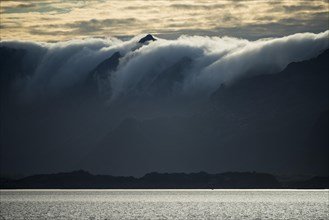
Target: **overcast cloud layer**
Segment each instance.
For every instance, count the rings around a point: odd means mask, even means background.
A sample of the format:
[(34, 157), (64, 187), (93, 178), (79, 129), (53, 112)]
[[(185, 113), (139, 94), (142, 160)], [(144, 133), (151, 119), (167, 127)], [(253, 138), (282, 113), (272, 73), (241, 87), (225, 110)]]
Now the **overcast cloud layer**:
[(117, 71), (108, 73), (108, 77), (102, 85), (108, 84), (111, 89), (111, 96), (107, 98), (111, 101), (130, 95), (138, 96), (151, 95), (151, 88), (155, 79), (159, 78), (161, 74), (169, 74), (165, 71), (185, 59), (189, 60), (176, 74), (181, 74), (183, 79), (172, 83), (171, 94), (176, 97), (206, 96), (210, 94), (223, 84), (228, 85), (239, 79), (257, 74), (265, 74), (276, 73), (284, 69), (289, 63), (301, 61), (315, 57), (328, 48), (329, 30), (320, 34), (306, 33), (296, 34), (280, 38), (262, 39), (255, 41), (226, 37), (182, 36), (175, 40), (167, 40), (158, 38), (158, 40), (142, 46), (137, 42), (142, 36), (137, 36), (125, 42), (115, 38), (78, 40), (55, 43), (43, 43), (15, 41), (2, 41), (0, 45), (15, 48), (26, 49), (28, 52), (23, 61), (28, 65), (36, 65), (35, 70), (27, 77), (18, 79), (14, 86), (26, 97), (35, 98), (41, 95), (55, 95), (75, 85), (83, 83), (91, 71), (101, 62), (117, 51), (122, 55)]
[(21, 40), (52, 41), (59, 41), (92, 37), (99, 37), (116, 36), (120, 37), (135, 36), (141, 33), (150, 33), (167, 38), (175, 38), (183, 34), (190, 35), (205, 35), (210, 36), (225, 35), (250, 39), (256, 39), (260, 37), (278, 37), (300, 32), (309, 32), (318, 33), (329, 29), (328, 25), (329, 13), (327, 0), (308, 1), (304, 0), (293, 1), (289, 0), (271, 1), (247, 0), (202, 0), (198, 1), (186, 0), (159, 0), (155, 1), (133, 0), (126, 1), (118, 0), (105, 1), (101, 0), (88, 1), (84, 0), (65, 1), (61, 0), (17, 0), (13, 1), (3, 0), (0, 7), (1, 19), (1, 31), (0, 36), (2, 40), (15, 39)]

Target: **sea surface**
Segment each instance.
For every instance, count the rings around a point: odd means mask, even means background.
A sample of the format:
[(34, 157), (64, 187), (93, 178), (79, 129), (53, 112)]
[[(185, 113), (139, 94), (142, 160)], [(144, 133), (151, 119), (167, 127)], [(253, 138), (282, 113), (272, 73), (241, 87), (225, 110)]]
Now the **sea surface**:
[(329, 219), (329, 190), (0, 190), (0, 219), (112, 219), (189, 219), (287, 219), (310, 220), (321, 219), (325, 220)]

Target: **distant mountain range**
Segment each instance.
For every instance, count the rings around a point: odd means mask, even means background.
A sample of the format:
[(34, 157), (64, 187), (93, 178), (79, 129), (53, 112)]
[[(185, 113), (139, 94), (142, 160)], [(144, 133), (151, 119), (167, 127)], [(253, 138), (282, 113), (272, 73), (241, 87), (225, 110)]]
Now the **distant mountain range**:
[(329, 177), (316, 177), (301, 181), (291, 181), (279, 182), (274, 175), (264, 173), (248, 172), (230, 172), (218, 174), (209, 174), (204, 172), (185, 174), (187, 173), (156, 173), (158, 172), (149, 173), (140, 178), (130, 177), (119, 177), (107, 175), (94, 175), (82, 170), (65, 173), (47, 174), (29, 176), (18, 180), (0, 179), (0, 188), (5, 189), (276, 189), (280, 188), (315, 189), (329, 188)]

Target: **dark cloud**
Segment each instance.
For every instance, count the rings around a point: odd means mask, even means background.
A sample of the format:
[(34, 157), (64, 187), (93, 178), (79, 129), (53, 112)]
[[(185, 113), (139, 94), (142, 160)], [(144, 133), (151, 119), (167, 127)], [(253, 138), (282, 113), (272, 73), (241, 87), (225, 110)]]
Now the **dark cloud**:
[(266, 16), (262, 16), (257, 18), (258, 21), (270, 21), (271, 22), (276, 20), (276, 17), (268, 15)]
[[(316, 22), (309, 21), (305, 20), (292, 19), (286, 20), (291, 23), (285, 23), (284, 19), (278, 22), (277, 21), (273, 22), (270, 17), (261, 17), (258, 19), (260, 22), (256, 24), (250, 24), (244, 25), (240, 24), (239, 28), (233, 27), (224, 27), (219, 25), (215, 22), (210, 24), (214, 27), (205, 29), (199, 28), (189, 28), (186, 26), (178, 30), (176, 29), (172, 29), (171, 26), (166, 26), (166, 30), (160, 32), (159, 36), (171, 39), (175, 39), (181, 35), (189, 35), (212, 36), (227, 36), (240, 38), (244, 38), (250, 40), (256, 40), (262, 38), (272, 38), (281, 37), (292, 34), (300, 32), (300, 33), (305, 32), (318, 33), (323, 32), (329, 29), (329, 25), (325, 19), (321, 19)], [(181, 27), (179, 24), (175, 26)], [(270, 20), (263, 20), (268, 19)]]
[(43, 13), (54, 12), (59, 14), (63, 14), (67, 13), (71, 11), (71, 9), (62, 7), (58, 7), (52, 6), (52, 3), (50, 2), (41, 2), (34, 1), (36, 2), (19, 4), (13, 7), (12, 6), (8, 7), (5, 7), (1, 8), (5, 10), (2, 12), (6, 14), (25, 13), (36, 12)]
[(283, 5), (282, 8), (283, 8), (285, 12), (290, 13), (301, 11), (314, 11), (323, 10), (327, 10), (327, 8), (322, 5), (293, 5), (289, 6)]
[(128, 18), (126, 19), (105, 19), (103, 20), (93, 19), (86, 21), (78, 21), (73, 23), (57, 24), (51, 24), (39, 26), (34, 25), (29, 27), (29, 33), (36, 35), (52, 35), (54, 34), (66, 36), (66, 35), (93, 34), (94, 37), (98, 32), (99, 36), (105, 36), (101, 34), (104, 31), (121, 26), (126, 27), (124, 26), (129, 26), (141, 23), (138, 20), (133, 18)]
[(155, 8), (152, 6), (148, 6), (144, 5), (142, 6), (130, 6), (123, 8), (126, 10), (143, 10), (151, 9)]
[(313, 5), (311, 1), (300, 1), (302, 2), (298, 2), (298, 4), (294, 5), (285, 5), (281, 3), (283, 2), (279, 2), (276, 4), (271, 4), (274, 5), (268, 12), (278, 12), (291, 13), (295, 13), (303, 11), (307, 11), (309, 13), (315, 13), (318, 11), (324, 11), (329, 9), (323, 5)]
[[(329, 21), (328, 23), (329, 17), (329, 13), (327, 12), (315, 12), (317, 13), (313, 13), (309, 16), (316, 21), (321, 20), (322, 22), (326, 22), (327, 20), (327, 28), (329, 25)], [(324, 26), (325, 28), (325, 25)]]
[(238, 9), (238, 8), (242, 9), (240, 8), (248, 8), (249, 7), (247, 3), (246, 5), (245, 2), (241, 3), (237, 2), (236, 1), (234, 5), (233, 3), (234, 8)]
[(25, 4), (20, 4), (15, 7), (19, 8), (32, 8), (38, 6), (36, 4), (32, 3), (29, 3)]
[(80, 21), (63, 25), (63, 27), (70, 28), (76, 33), (80, 33), (82, 34), (95, 32), (104, 30), (109, 29), (113, 27), (117, 28), (120, 27), (128, 27), (136, 24), (140, 24), (138, 20), (134, 18), (128, 18), (124, 19), (106, 19), (102, 20), (96, 19), (92, 19), (88, 21)]
[(205, 10), (209, 10), (221, 8), (226, 8), (227, 6), (227, 4), (171, 4), (170, 7), (173, 8), (181, 10), (196, 10), (200, 9)]
[[(29, 28), (29, 33), (30, 33), (34, 35), (42, 35), (46, 36), (53, 35), (58, 35), (58, 34), (66, 36), (64, 35), (70, 35), (73, 33), (70, 31), (64, 31), (56, 30), (46, 29), (44, 26), (43, 28), (33, 27), (34, 28)], [(51, 25), (54, 26), (58, 26), (56, 25)]]
[[(276, 37), (281, 37), (287, 35), (293, 34), (297, 32), (306, 32), (319, 33), (328, 30), (329, 27), (326, 19), (321, 19), (315, 22), (309, 20), (295, 19), (290, 18), (288, 19), (282, 19), (278, 21), (272, 22), (271, 17), (265, 17), (265, 19), (270, 19), (265, 21), (263, 16), (258, 20), (266, 23), (256, 24), (242, 25), (238, 28), (232, 27), (218, 27), (208, 31), (204, 29), (205, 35), (225, 35), (237, 37), (241, 37), (253, 40), (261, 38)], [(186, 30), (186, 33), (194, 34), (203, 31), (201, 30), (194, 30), (192, 31)]]
[[(12, 22), (0, 22), (1, 29), (13, 29), (24, 28), (24, 27), (21, 23), (14, 21), (10, 21)], [(1, 34), (0, 35), (2, 38)]]
[(223, 15), (222, 20), (225, 22), (236, 22), (240, 20), (238, 17), (229, 12), (225, 12)]

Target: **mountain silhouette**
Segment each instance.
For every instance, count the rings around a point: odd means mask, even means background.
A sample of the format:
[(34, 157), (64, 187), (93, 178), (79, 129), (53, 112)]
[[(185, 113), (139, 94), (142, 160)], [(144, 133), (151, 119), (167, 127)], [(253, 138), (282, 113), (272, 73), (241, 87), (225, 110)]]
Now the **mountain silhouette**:
[(191, 173), (159, 173), (155, 172), (149, 173), (140, 178), (105, 175), (95, 175), (83, 170), (73, 171), (73, 172), (50, 174), (35, 175), (15, 180), (5, 179), (1, 179), (0, 184), (0, 188), (5, 189), (250, 189), (295, 188), (306, 188), (320, 189), (329, 187), (329, 181), (328, 177), (315, 177), (305, 180), (300, 181), (280, 182), (273, 175), (265, 173), (247, 172), (231, 172), (216, 174), (209, 174), (205, 172)]
[(150, 41), (156, 41), (156, 40), (151, 34), (147, 34), (147, 35), (139, 40), (139, 43), (143, 44)]
[(111, 96), (112, 92), (111, 83), (111, 76), (112, 72), (116, 71), (117, 68), (119, 64), (119, 60), (122, 56), (120, 52), (116, 52), (113, 54), (108, 58), (104, 60), (99, 64), (89, 73), (84, 86), (86, 86), (98, 91), (98, 94), (100, 94), (107, 98)]
[[(120, 163), (135, 163), (146, 168), (148, 163), (154, 164), (170, 161), (174, 164), (180, 164), (181, 159), (196, 164), (207, 164), (205, 168), (211, 169), (213, 165), (223, 163), (235, 166), (225, 155), (230, 155), (241, 164), (250, 163), (263, 168), (272, 172), (294, 172), (302, 167), (309, 173), (319, 175), (328, 174), (327, 158), (328, 148), (328, 134), (324, 119), (328, 112), (328, 92), (329, 70), (327, 62), (329, 53), (328, 49), (318, 57), (310, 60), (291, 64), (284, 70), (277, 74), (255, 76), (247, 79), (243, 79), (230, 86), (221, 86), (212, 96), (210, 101), (204, 106), (200, 112), (189, 115), (157, 117), (145, 119), (130, 118), (129, 123), (125, 120), (118, 126), (109, 132), (87, 156), (85, 161), (92, 161), (96, 160), (111, 167), (119, 166)], [(167, 78), (161, 79), (162, 75), (152, 83), (158, 83), (157, 90), (163, 85), (167, 88), (178, 79), (170, 78), (170, 74), (166, 74)], [(212, 152), (205, 160), (196, 161), (191, 158), (197, 158), (203, 151)], [(92, 168), (105, 172), (101, 166), (96, 165)], [(315, 123), (320, 120), (324, 123), (313, 128)], [(183, 69), (187, 66), (189, 61), (184, 59)], [(280, 169), (275, 167), (279, 160), (282, 165)], [(122, 170), (129, 172), (129, 168), (122, 165)], [(320, 139), (315, 134), (322, 134)], [(147, 159), (143, 152), (148, 152)]]
[(208, 174), (204, 172), (187, 174), (183, 173), (163, 173), (163, 174), (154, 172), (147, 174), (140, 178), (130, 177), (118, 177), (107, 175), (93, 175), (88, 172), (81, 170), (67, 173), (45, 174), (26, 177), (18, 180), (6, 181), (1, 183), (1, 188), (57, 188), (122, 188), (126, 189), (135, 188), (148, 189), (157, 188), (167, 188), (171, 189), (182, 188), (184, 189), (189, 188), (279, 188), (280, 186), (275, 177), (269, 174), (257, 173), (234, 173), (212, 174)]

